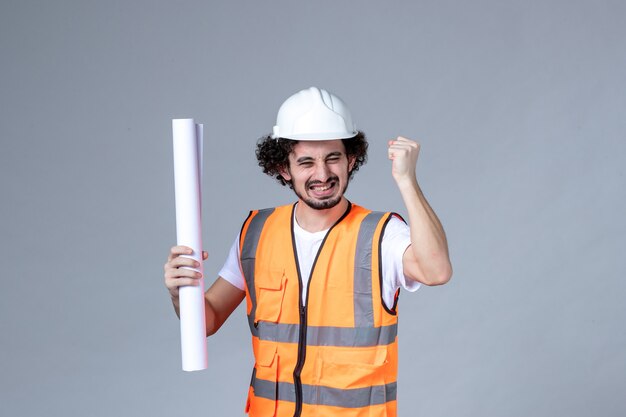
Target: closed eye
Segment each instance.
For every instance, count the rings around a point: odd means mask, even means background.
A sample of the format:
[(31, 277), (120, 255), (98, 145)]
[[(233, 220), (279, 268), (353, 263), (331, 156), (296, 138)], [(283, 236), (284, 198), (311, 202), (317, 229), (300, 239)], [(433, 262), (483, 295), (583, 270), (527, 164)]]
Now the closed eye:
[(332, 163), (340, 161), (343, 155), (341, 153), (337, 152), (338, 153), (331, 153), (326, 159), (327, 162), (331, 162)]

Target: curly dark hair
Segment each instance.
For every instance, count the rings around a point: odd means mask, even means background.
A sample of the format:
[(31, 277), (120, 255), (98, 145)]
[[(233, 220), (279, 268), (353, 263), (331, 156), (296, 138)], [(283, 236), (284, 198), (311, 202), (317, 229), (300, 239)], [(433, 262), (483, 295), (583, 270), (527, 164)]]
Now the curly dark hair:
[[(293, 189), (291, 182), (286, 180), (279, 172), (289, 166), (289, 155), (295, 145), (299, 141), (282, 138), (274, 139), (269, 134), (260, 138), (257, 142), (256, 157), (260, 166), (265, 174), (276, 178), (281, 185), (287, 185)], [(349, 174), (349, 178), (352, 179), (354, 172), (358, 171), (361, 166), (366, 163), (368, 144), (365, 135), (362, 131), (358, 131), (357, 135), (348, 139), (342, 139), (348, 159), (354, 158), (355, 162), (353, 167)]]

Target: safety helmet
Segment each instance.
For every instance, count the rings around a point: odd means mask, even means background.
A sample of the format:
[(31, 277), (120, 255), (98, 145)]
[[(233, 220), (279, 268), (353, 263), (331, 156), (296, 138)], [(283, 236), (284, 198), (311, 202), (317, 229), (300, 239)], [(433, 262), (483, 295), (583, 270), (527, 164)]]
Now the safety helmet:
[(278, 112), (276, 124), (273, 129), (272, 138), (281, 138), (310, 141), (351, 138), (357, 135), (356, 127), (352, 120), (351, 114), (343, 100), (328, 91), (314, 87), (302, 90), (288, 98), (281, 106)]

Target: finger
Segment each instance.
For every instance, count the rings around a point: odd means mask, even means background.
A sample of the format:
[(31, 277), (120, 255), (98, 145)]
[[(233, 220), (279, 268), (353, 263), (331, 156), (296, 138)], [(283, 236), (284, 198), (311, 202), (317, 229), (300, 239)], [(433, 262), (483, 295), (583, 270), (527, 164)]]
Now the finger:
[(169, 269), (176, 269), (180, 267), (197, 268), (200, 266), (200, 263), (191, 258), (183, 257), (184, 256), (179, 256), (165, 263), (164, 268), (165, 272)]
[(396, 139), (396, 141), (400, 142), (409, 143), (413, 143), (418, 144), (418, 142), (414, 140), (402, 136), (398, 136)]
[(412, 148), (419, 147), (418, 143), (414, 141), (410, 141), (406, 140), (405, 141), (401, 141), (395, 140), (397, 141), (390, 141), (390, 147), (401, 147)]
[(202, 278), (202, 274), (199, 272), (191, 269), (183, 268), (170, 268), (164, 272), (164, 277), (168, 280), (180, 278), (187, 278), (198, 279)]
[(409, 151), (414, 148), (408, 145), (397, 145), (395, 144), (389, 147), (390, 152), (391, 151), (397, 151), (404, 152)]
[(404, 149), (401, 147), (395, 146), (393, 146), (389, 148), (388, 152), (388, 156), (390, 160), (394, 160), (395, 158), (400, 157), (405, 153), (406, 153), (406, 149)]
[(397, 146), (401, 146), (403, 143), (407, 143), (405, 142), (404, 142), (396, 140), (389, 140), (388, 145), (389, 143), (389, 147)]
[(402, 146), (395, 146), (390, 148), (388, 153), (391, 159), (398, 157), (408, 156), (411, 152), (411, 148), (410, 147)]
[(419, 143), (416, 141), (411, 140), (401, 136), (399, 136), (394, 140), (390, 140), (389, 142), (390, 146), (393, 145), (407, 145), (413, 147), (419, 147)]
[(419, 147), (415, 145), (406, 144), (405, 142), (401, 144), (395, 144), (390, 146), (388, 150), (389, 155), (389, 159), (394, 159), (397, 157), (410, 157), (411, 154), (415, 154), (419, 152)]
[(173, 246), (170, 250), (168, 257), (168, 261), (178, 256), (183, 255), (189, 255), (193, 254), (193, 249), (187, 246), (179, 245), (177, 246)]
[(192, 268), (196, 268), (200, 267), (201, 263), (195, 260), (195, 259), (182, 256), (179, 256), (168, 262), (169, 266), (172, 268), (187, 267)]
[(203, 260), (209, 259), (208, 258), (208, 253), (207, 251), (203, 251)]
[(167, 281), (166, 282), (166, 287), (171, 290), (179, 287), (186, 286), (195, 286), (199, 285), (200, 281), (196, 279), (186, 278), (178, 278), (176, 279), (171, 279)]

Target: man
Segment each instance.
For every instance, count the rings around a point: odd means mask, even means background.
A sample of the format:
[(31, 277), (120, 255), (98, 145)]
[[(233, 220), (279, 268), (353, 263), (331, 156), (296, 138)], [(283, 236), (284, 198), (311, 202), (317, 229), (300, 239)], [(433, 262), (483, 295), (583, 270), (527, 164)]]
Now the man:
[[(246, 409), (250, 416), (396, 416), (397, 338), (397, 300), (400, 287), (414, 292), (420, 285), (439, 285), (448, 282), (452, 273), (444, 230), (419, 188), (415, 172), (419, 149), (418, 143), (402, 137), (389, 141), (388, 155), (392, 162), (392, 174), (403, 198), (408, 214), (409, 226), (396, 214), (372, 212), (349, 202), (344, 195), (351, 177), (366, 160), (367, 143), (363, 134), (355, 129), (350, 113), (343, 101), (327, 91), (312, 87), (290, 96), (280, 108), (273, 134), (262, 138), (257, 145), (257, 157), (264, 172), (293, 189), (298, 198), (297, 204), (250, 212), (218, 278), (205, 294), (207, 335), (214, 334), (245, 297), (255, 360)], [(180, 267), (198, 267), (196, 261), (180, 256), (191, 253), (191, 248), (176, 246), (171, 249), (165, 268), (165, 282), (178, 314), (178, 287), (196, 283), (200, 273)]]

